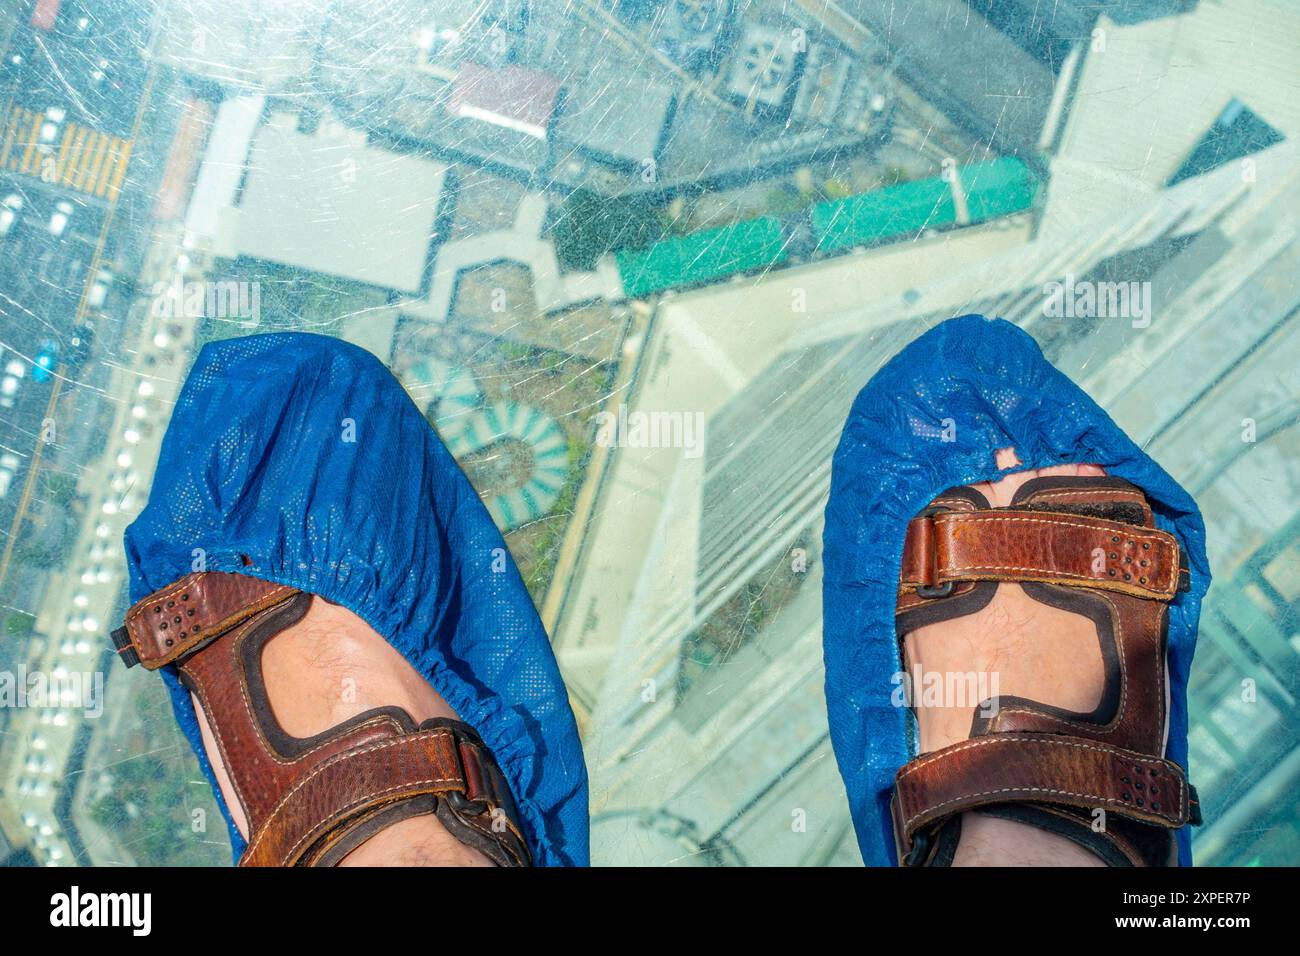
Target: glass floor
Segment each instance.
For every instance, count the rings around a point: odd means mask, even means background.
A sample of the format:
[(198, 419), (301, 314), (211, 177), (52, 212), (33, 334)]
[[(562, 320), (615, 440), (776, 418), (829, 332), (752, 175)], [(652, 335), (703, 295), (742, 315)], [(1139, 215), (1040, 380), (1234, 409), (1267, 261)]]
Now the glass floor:
[[(127, 606), (122, 531), (144, 505), (171, 408), (195, 353), (210, 340), (289, 329), (341, 337), (375, 353), (425, 411), (502, 528), (553, 642), (583, 734), (591, 780), (593, 863), (653, 865), (857, 865), (860, 860), (827, 736), (820, 643), (820, 542), (831, 455), (854, 394), (892, 352), (943, 318), (974, 311), (1018, 323), (1200, 502), (1214, 569), (1191, 680), (1191, 773), (1206, 807), (1194, 850), (1200, 866), (1300, 864), (1300, 223), (1299, 2), (1107, 1), (941, 0), (796, 0), (292, 0), (21, 0), (0, 10), (0, 691), (0, 863), (11, 865), (228, 865), (226, 828), (155, 677), (113, 665), (106, 635)], [(33, 674), (82, 691), (22, 706), (3, 689)]]

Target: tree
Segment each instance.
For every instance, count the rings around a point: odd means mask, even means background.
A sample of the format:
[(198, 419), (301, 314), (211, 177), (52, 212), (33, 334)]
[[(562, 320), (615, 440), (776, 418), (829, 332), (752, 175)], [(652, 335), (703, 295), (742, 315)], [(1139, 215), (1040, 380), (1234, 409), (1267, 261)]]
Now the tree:
[(591, 271), (603, 254), (620, 249), (643, 248), (662, 238), (656, 207), (643, 196), (623, 197), (604, 196), (580, 188), (569, 195), (561, 204), (551, 226), (551, 234), (561, 267), (567, 270)]

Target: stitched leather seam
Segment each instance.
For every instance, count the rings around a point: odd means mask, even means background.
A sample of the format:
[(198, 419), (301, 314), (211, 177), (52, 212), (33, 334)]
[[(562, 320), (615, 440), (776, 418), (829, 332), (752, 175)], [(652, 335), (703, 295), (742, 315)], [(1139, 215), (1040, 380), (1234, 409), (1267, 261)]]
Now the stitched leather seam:
[(219, 722), (211, 716), (211, 710), (203, 683), (191, 674), (191, 680), (194, 687), (193, 693), (198, 697), (208, 726), (214, 736), (224, 764), (228, 771), (227, 775), (243, 810), (247, 826), (252, 827), (252, 815), (249, 803), (243, 792), (238, 774), (232, 769), (233, 765), (221, 731)]
[(928, 757), (918, 758), (907, 765), (897, 774), (899, 782), (917, 770), (936, 761), (945, 759), (950, 755), (978, 747), (997, 744), (1019, 743), (1023, 744), (1057, 746), (1091, 750), (1128, 761), (1168, 767), (1171, 763), (1163, 758), (1149, 756), (1127, 751), (1115, 752), (1120, 749), (1092, 744), (1085, 741), (1059, 740), (1014, 733), (1003, 735), (969, 740), (937, 752)]
[[(1161, 588), (1150, 588), (1140, 585), (1112, 583), (1107, 579), (1077, 573), (1045, 568), (1004, 565), (971, 565), (944, 569), (939, 576), (940, 581), (970, 572), (982, 573), (1003, 572), (1022, 572), (1048, 575), (1042, 580), (1048, 584), (1062, 577), (1086, 581), (1100, 589), (1115, 590), (1141, 597), (1149, 595), (1170, 595), (1170, 590)], [(1009, 581), (1026, 580), (1034, 580), (1016, 577), (1006, 577)]]
[[(1097, 793), (1077, 793), (1073, 791), (1058, 790), (1048, 787), (1003, 787), (998, 790), (987, 790), (976, 793), (964, 793), (951, 799), (914, 813), (904, 824), (904, 830), (910, 834), (912, 825), (918, 819), (950, 805), (996, 793), (1055, 793), (1059, 796), (1073, 796), (1088, 800), (1098, 800), (1104, 803), (1119, 805), (1138, 813), (1138, 808), (1116, 797), (1105, 797)], [(1177, 774), (1170, 774), (1178, 783), (1178, 818), (1187, 817), (1187, 788), (1182, 777)], [(1155, 813), (1151, 815), (1165, 819), (1174, 819), (1168, 814)], [(1134, 763), (1147, 763), (1151, 761), (1137, 759)]]
[[(1176, 773), (1170, 769), (1173, 765), (1165, 759), (1127, 753), (1118, 754), (1112, 749), (1081, 742), (1032, 738), (1017, 736), (993, 737), (970, 741), (947, 749), (928, 758), (922, 758), (904, 767), (898, 774), (897, 784), (901, 784), (904, 779), (915, 771), (937, 760), (945, 759), (948, 755), (981, 746), (1010, 743), (1023, 744), (1040, 744), (1090, 750), (1112, 757), (1124, 759), (1138, 765), (1154, 765), (1166, 770), (1178, 784), (1180, 816), (1186, 815), (1187, 797), (1185, 783), (1180, 772)], [(1009, 787), (960, 796), (913, 814), (905, 823), (905, 830), (910, 830), (912, 823), (920, 817), (962, 800), (981, 796), (1015, 791), (1024, 792), (1046, 792), (1092, 799), (1094, 795), (1044, 788), (1021, 788)], [(1129, 806), (1116, 798), (1102, 798), (1098, 795), (1097, 799)], [(901, 794), (901, 787), (895, 787)]]
[(1146, 504), (1145, 496), (1139, 491), (1130, 491), (1122, 489), (1075, 489), (1071, 490), (1059, 490), (1036, 493), (1025, 501), (1018, 503), (1016, 507), (1050, 498), (1068, 498), (1081, 497), (1087, 500), (1103, 497), (1111, 499), (1119, 498), (1132, 500), (1136, 503)]
[[(1187, 787), (1180, 772), (1176, 773), (1170, 768), (1176, 766), (1160, 757), (1145, 757), (1138, 753), (1116, 753), (1114, 748), (1098, 747), (1080, 741), (1062, 740), (1045, 740), (1040, 737), (1017, 736), (986, 737), (981, 740), (972, 740), (911, 763), (898, 772), (898, 784), (914, 771), (954, 753), (991, 744), (1046, 744), (1050, 747), (1068, 747), (1076, 749), (1089, 750), (1142, 765), (1161, 766), (1178, 784), (1179, 817), (1187, 815)], [(1071, 793), (1067, 791), (1051, 791), (1040, 788), (1007, 787), (1002, 790), (994, 790), (967, 794), (913, 814), (905, 826), (909, 826), (919, 817), (953, 803), (973, 797), (1018, 790), (1024, 791), (1035, 790), (1072, 796), (1089, 797), (1088, 793)]]
[[(951, 497), (947, 498), (936, 498), (931, 502), (931, 506), (957, 505), (963, 506), (971, 511), (978, 510), (974, 507), (974, 503), (965, 498), (957, 497)], [(963, 513), (969, 513), (964, 511)]]
[(152, 593), (139, 601), (128, 610), (127, 619), (135, 618), (137, 620), (145, 614), (145, 610), (149, 605), (158, 603), (184, 591), (197, 577), (197, 573), (192, 572), (160, 590)]
[[(1033, 524), (1045, 524), (1055, 528), (1078, 528), (1084, 531), (1113, 531), (1108, 526), (1099, 524), (1085, 524), (1015, 515), (998, 515), (988, 511), (976, 511), (961, 520), (965, 522), (990, 522), (1027, 522)], [(1068, 571), (1058, 571), (1048, 567), (1024, 567), (1005, 564), (970, 564), (970, 566), (945, 568), (946, 574), (957, 574), (964, 571), (1027, 571), (1072, 578), (1106, 584), (1106, 581)], [(1145, 588), (1141, 585), (1119, 585), (1119, 587), (1130, 587), (1136, 591), (1174, 594), (1174, 585), (1178, 583), (1178, 571), (1177, 562), (1170, 562), (1169, 583), (1159, 588)], [(1140, 541), (1149, 538), (1158, 542), (1163, 541), (1177, 549), (1178, 541), (1170, 541), (1170, 535), (1161, 531), (1148, 531), (1137, 533), (1126, 531), (1130, 536)], [(936, 523), (944, 519), (944, 514), (935, 518)]]
[[(971, 565), (943, 569), (940, 579), (965, 572), (1025, 572), (1051, 575), (1055, 578), (1066, 577), (1089, 582), (1096, 586), (1142, 596), (1149, 594), (1172, 597), (1177, 580), (1178, 570), (1175, 562), (1170, 562), (1168, 573), (1170, 579), (1167, 584), (1151, 587), (1135, 584), (1110, 583), (1107, 579), (1049, 568), (1000, 565)], [(961, 522), (977, 520), (1006, 522), (1025, 521), (1056, 527), (1071, 527), (1092, 532), (1106, 532), (1115, 530), (1106, 525), (1093, 525), (1034, 517), (999, 514), (992, 510), (962, 513)], [(1151, 529), (1134, 530), (1131, 526), (1125, 526), (1125, 534), (1138, 540), (1152, 539), (1158, 542), (1167, 542), (1176, 551), (1178, 542), (1165, 532)], [(898, 589), (903, 590), (921, 583), (921, 581), (903, 578)], [(946, 515), (935, 516), (936, 523), (940, 520), (952, 521)]]
[(1026, 521), (1057, 526), (1076, 527), (1084, 530), (1110, 532), (1121, 529), (1124, 533), (1140, 537), (1149, 537), (1161, 539), (1172, 539), (1171, 535), (1157, 529), (1142, 528), (1109, 519), (1090, 519), (1081, 515), (1044, 512), (1026, 512), (1016, 509), (986, 509), (963, 514), (945, 513), (933, 516), (933, 521), (949, 523), (960, 518), (961, 523), (995, 521), (1003, 522)]
[(148, 607), (165, 601), (187, 590), (195, 590), (204, 574), (213, 573), (226, 573), (265, 585), (272, 589), (267, 595), (282, 591), (293, 591), (298, 589), (289, 586), (272, 582), (246, 575), (239, 575), (233, 572), (194, 572), (179, 579), (168, 587), (155, 592), (138, 601), (127, 613), (126, 618), (138, 620), (147, 616)]
[(192, 574), (184, 577), (165, 588), (148, 596), (140, 601), (129, 610), (126, 618), (128, 633), (139, 652), (143, 650), (143, 641), (147, 633), (147, 627), (143, 622), (146, 609), (149, 605), (165, 601), (184, 591), (197, 576)]
[[(962, 516), (962, 523), (974, 521), (1025, 522), (1047, 525), (1053, 527), (1069, 527), (1096, 532), (1114, 531), (1113, 525), (1085, 524), (1070, 521), (1054, 520), (1033, 516), (996, 514), (990, 511), (981, 511)], [(1097, 580), (1089, 576), (1066, 572), (1059, 572), (1048, 568), (1026, 567), (1012, 567), (1002, 566), (976, 566), (949, 568), (949, 572), (1004, 569), (1009, 570), (1037, 572), (1080, 578), (1087, 580)], [(1165, 532), (1146, 530), (1134, 532), (1127, 526), (1124, 533), (1137, 540), (1151, 539), (1158, 542), (1166, 542), (1176, 549), (1178, 544)], [(1172, 591), (1177, 581), (1178, 570), (1175, 563), (1170, 568), (1170, 582), (1156, 591)], [(933, 520), (950, 523), (952, 519), (940, 514)]]
[[(1007, 787), (962, 795), (915, 814), (904, 823), (905, 830), (910, 836), (913, 823), (922, 816), (936, 812), (952, 804), (991, 795), (1013, 793), (1021, 794), (1036, 793), (1073, 797), (1132, 810), (1136, 816), (1137, 808), (1119, 798), (1105, 797), (1096, 793), (1082, 793), (1058, 789), (1034, 787)], [(1150, 815), (1174, 823), (1173, 818), (1166, 814), (1152, 813)], [(1180, 802), (1180, 817), (1186, 815), (1185, 805)]]
[[(396, 785), (363, 796), (338, 809), (328, 817), (311, 827), (293, 846), (284, 856), (283, 860), (294, 860), (304, 844), (344, 822), (342, 818), (351, 811), (392, 793), (439, 784), (455, 782), (436, 777)], [(426, 791), (418, 789), (409, 796), (418, 796), (424, 793), (441, 792), (436, 790)], [(261, 833), (265, 833), (268, 828), (264, 828)], [(248, 852), (252, 852), (251, 845)]]
[[(415, 740), (431, 741), (441, 737), (453, 736), (446, 730), (433, 730), (404, 736), (391, 741), (378, 742), (359, 749), (345, 751), (328, 759), (313, 769), (284, 794), (268, 816), (268, 825), (263, 826), (248, 847), (246, 854), (252, 854), (257, 846), (263, 839), (270, 828), (269, 823), (283, 807), (287, 801), (326, 770), (342, 760), (357, 757)], [(428, 780), (406, 783), (381, 791), (367, 795), (363, 800), (369, 800), (405, 787), (418, 786), (435, 783), (458, 783), (456, 778), (437, 777)]]
[[(283, 601), (297, 591), (286, 586), (277, 586), (263, 597), (243, 606), (212, 623), (203, 623), (205, 632), (201, 638), (193, 636), (185, 642), (186, 646), (191, 646), (197, 640), (211, 639), (210, 632), (215, 631), (218, 636), (238, 625), (249, 618)], [(173, 651), (178, 656), (185, 651)]]

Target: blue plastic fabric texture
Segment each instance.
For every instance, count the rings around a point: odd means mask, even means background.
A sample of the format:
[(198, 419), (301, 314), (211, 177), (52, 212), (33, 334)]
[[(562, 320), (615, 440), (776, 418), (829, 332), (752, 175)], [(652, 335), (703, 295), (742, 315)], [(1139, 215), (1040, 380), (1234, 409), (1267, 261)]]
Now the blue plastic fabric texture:
[[(289, 333), (254, 336), (209, 344), (200, 353), (179, 397), (163, 443), (149, 502), (125, 535), (132, 603), (196, 569), (245, 573), (310, 592), (350, 609), (401, 652), (490, 747), (512, 788), (536, 865), (587, 865), (588, 812), (586, 771), (574, 716), (546, 634), (498, 529), (451, 455), (393, 375), (369, 352), (325, 336)], [(164, 669), (175, 712), (222, 807), (238, 857), (244, 845), (222, 801), (202, 746), (191, 700), (171, 669)]]
[[(1186, 691), (1201, 603), (1210, 581), (1203, 520), (1192, 498), (1127, 436), (1093, 400), (1044, 358), (1032, 337), (1008, 322), (969, 315), (945, 321), (921, 335), (881, 368), (856, 397), (834, 456), (824, 535), (824, 649), (830, 737), (845, 784), (863, 859), (867, 865), (897, 865), (889, 802), (896, 770), (915, 755), (915, 721), (909, 709), (892, 706), (893, 676), (902, 670), (894, 629), (896, 590), (906, 523), (941, 491), (956, 486), (1005, 477), (995, 466), (995, 450), (1013, 446), (1022, 463), (1015, 471), (1079, 462), (1095, 463), (1144, 490), (1154, 508), (1158, 526), (1176, 535), (1189, 560), (1192, 587), (1170, 604), (1168, 657), (1172, 700), (1167, 755), (1186, 769), (1188, 732)], [(1187, 826), (1178, 831), (1180, 863), (1190, 865), (1190, 833)]]

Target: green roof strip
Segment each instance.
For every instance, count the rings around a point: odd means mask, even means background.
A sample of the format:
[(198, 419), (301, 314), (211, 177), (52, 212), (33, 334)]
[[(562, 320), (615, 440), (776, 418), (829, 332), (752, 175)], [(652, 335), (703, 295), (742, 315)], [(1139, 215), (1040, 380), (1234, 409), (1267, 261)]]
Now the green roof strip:
[(645, 249), (616, 251), (615, 257), (627, 296), (635, 297), (670, 288), (696, 284), (738, 273), (770, 267), (783, 261), (788, 255), (783, 238), (781, 221), (770, 217), (762, 217), (655, 243)]
[[(779, 218), (762, 217), (655, 243), (644, 249), (614, 252), (626, 296), (637, 297), (671, 288), (694, 285), (777, 265), (788, 257)], [(957, 224), (957, 210), (949, 183), (940, 177), (907, 182), (811, 207), (808, 214), (819, 250), (824, 252), (896, 240), (919, 233), (923, 229)], [(958, 171), (971, 223), (978, 223), (1031, 209), (1040, 183), (1024, 162), (1012, 156), (965, 166)]]
[(919, 232), (922, 228), (953, 224), (957, 218), (948, 183), (935, 178), (908, 182), (830, 202), (820, 203), (812, 207), (811, 218), (814, 231), (818, 238), (818, 248), (824, 251), (858, 245), (866, 245)]
[(1016, 157), (1004, 157), (995, 160), (973, 164), (959, 169), (959, 179), (965, 193), (970, 222), (978, 223), (1028, 210), (1033, 204), (1038, 188), (1038, 180), (1026, 165)]

